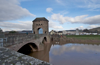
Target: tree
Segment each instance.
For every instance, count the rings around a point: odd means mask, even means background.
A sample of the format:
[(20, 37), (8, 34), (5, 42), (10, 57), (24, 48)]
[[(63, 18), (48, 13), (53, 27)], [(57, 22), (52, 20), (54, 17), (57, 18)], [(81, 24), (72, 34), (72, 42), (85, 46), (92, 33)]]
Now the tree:
[(8, 33), (18, 33), (15, 31), (11, 31)]
[(83, 32), (85, 32), (89, 33), (90, 31), (88, 29), (84, 29)]

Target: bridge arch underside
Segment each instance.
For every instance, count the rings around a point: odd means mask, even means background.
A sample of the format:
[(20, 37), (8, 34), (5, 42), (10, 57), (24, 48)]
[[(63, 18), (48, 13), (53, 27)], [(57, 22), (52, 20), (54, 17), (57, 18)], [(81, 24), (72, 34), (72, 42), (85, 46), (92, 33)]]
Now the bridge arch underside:
[(33, 51), (38, 51), (38, 46), (34, 43), (27, 43), (27, 44), (21, 47), (18, 51), (19, 52), (25, 54), (27, 54)]
[(45, 36), (42, 41), (42, 43), (43, 43), (47, 42), (47, 38)]

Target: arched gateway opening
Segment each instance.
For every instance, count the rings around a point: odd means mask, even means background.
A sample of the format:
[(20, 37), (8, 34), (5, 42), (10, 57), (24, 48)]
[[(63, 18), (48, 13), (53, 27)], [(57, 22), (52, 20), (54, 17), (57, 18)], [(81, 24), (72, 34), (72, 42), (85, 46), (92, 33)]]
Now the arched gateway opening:
[(29, 43), (25, 45), (18, 50), (18, 52), (25, 54), (28, 54), (33, 51), (37, 51), (38, 49), (38, 48), (35, 43)]
[(39, 34), (43, 34), (43, 29), (42, 28), (38, 28), (38, 32)]

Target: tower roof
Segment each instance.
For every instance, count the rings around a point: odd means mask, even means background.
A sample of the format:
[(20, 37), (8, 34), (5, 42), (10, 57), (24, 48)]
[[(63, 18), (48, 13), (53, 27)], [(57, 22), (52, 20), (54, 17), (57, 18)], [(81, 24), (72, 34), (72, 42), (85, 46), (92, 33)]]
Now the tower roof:
[(38, 21), (49, 21), (44, 17), (40, 17), (38, 18), (37, 18), (31, 22)]

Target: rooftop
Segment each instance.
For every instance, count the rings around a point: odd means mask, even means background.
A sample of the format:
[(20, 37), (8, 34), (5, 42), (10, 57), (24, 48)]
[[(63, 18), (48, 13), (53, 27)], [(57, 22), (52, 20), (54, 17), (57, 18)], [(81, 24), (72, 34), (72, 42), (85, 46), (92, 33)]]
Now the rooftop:
[(58, 31), (58, 33), (62, 33), (62, 31)]
[(31, 22), (38, 21), (49, 21), (44, 17), (40, 17), (38, 18), (37, 18)]

